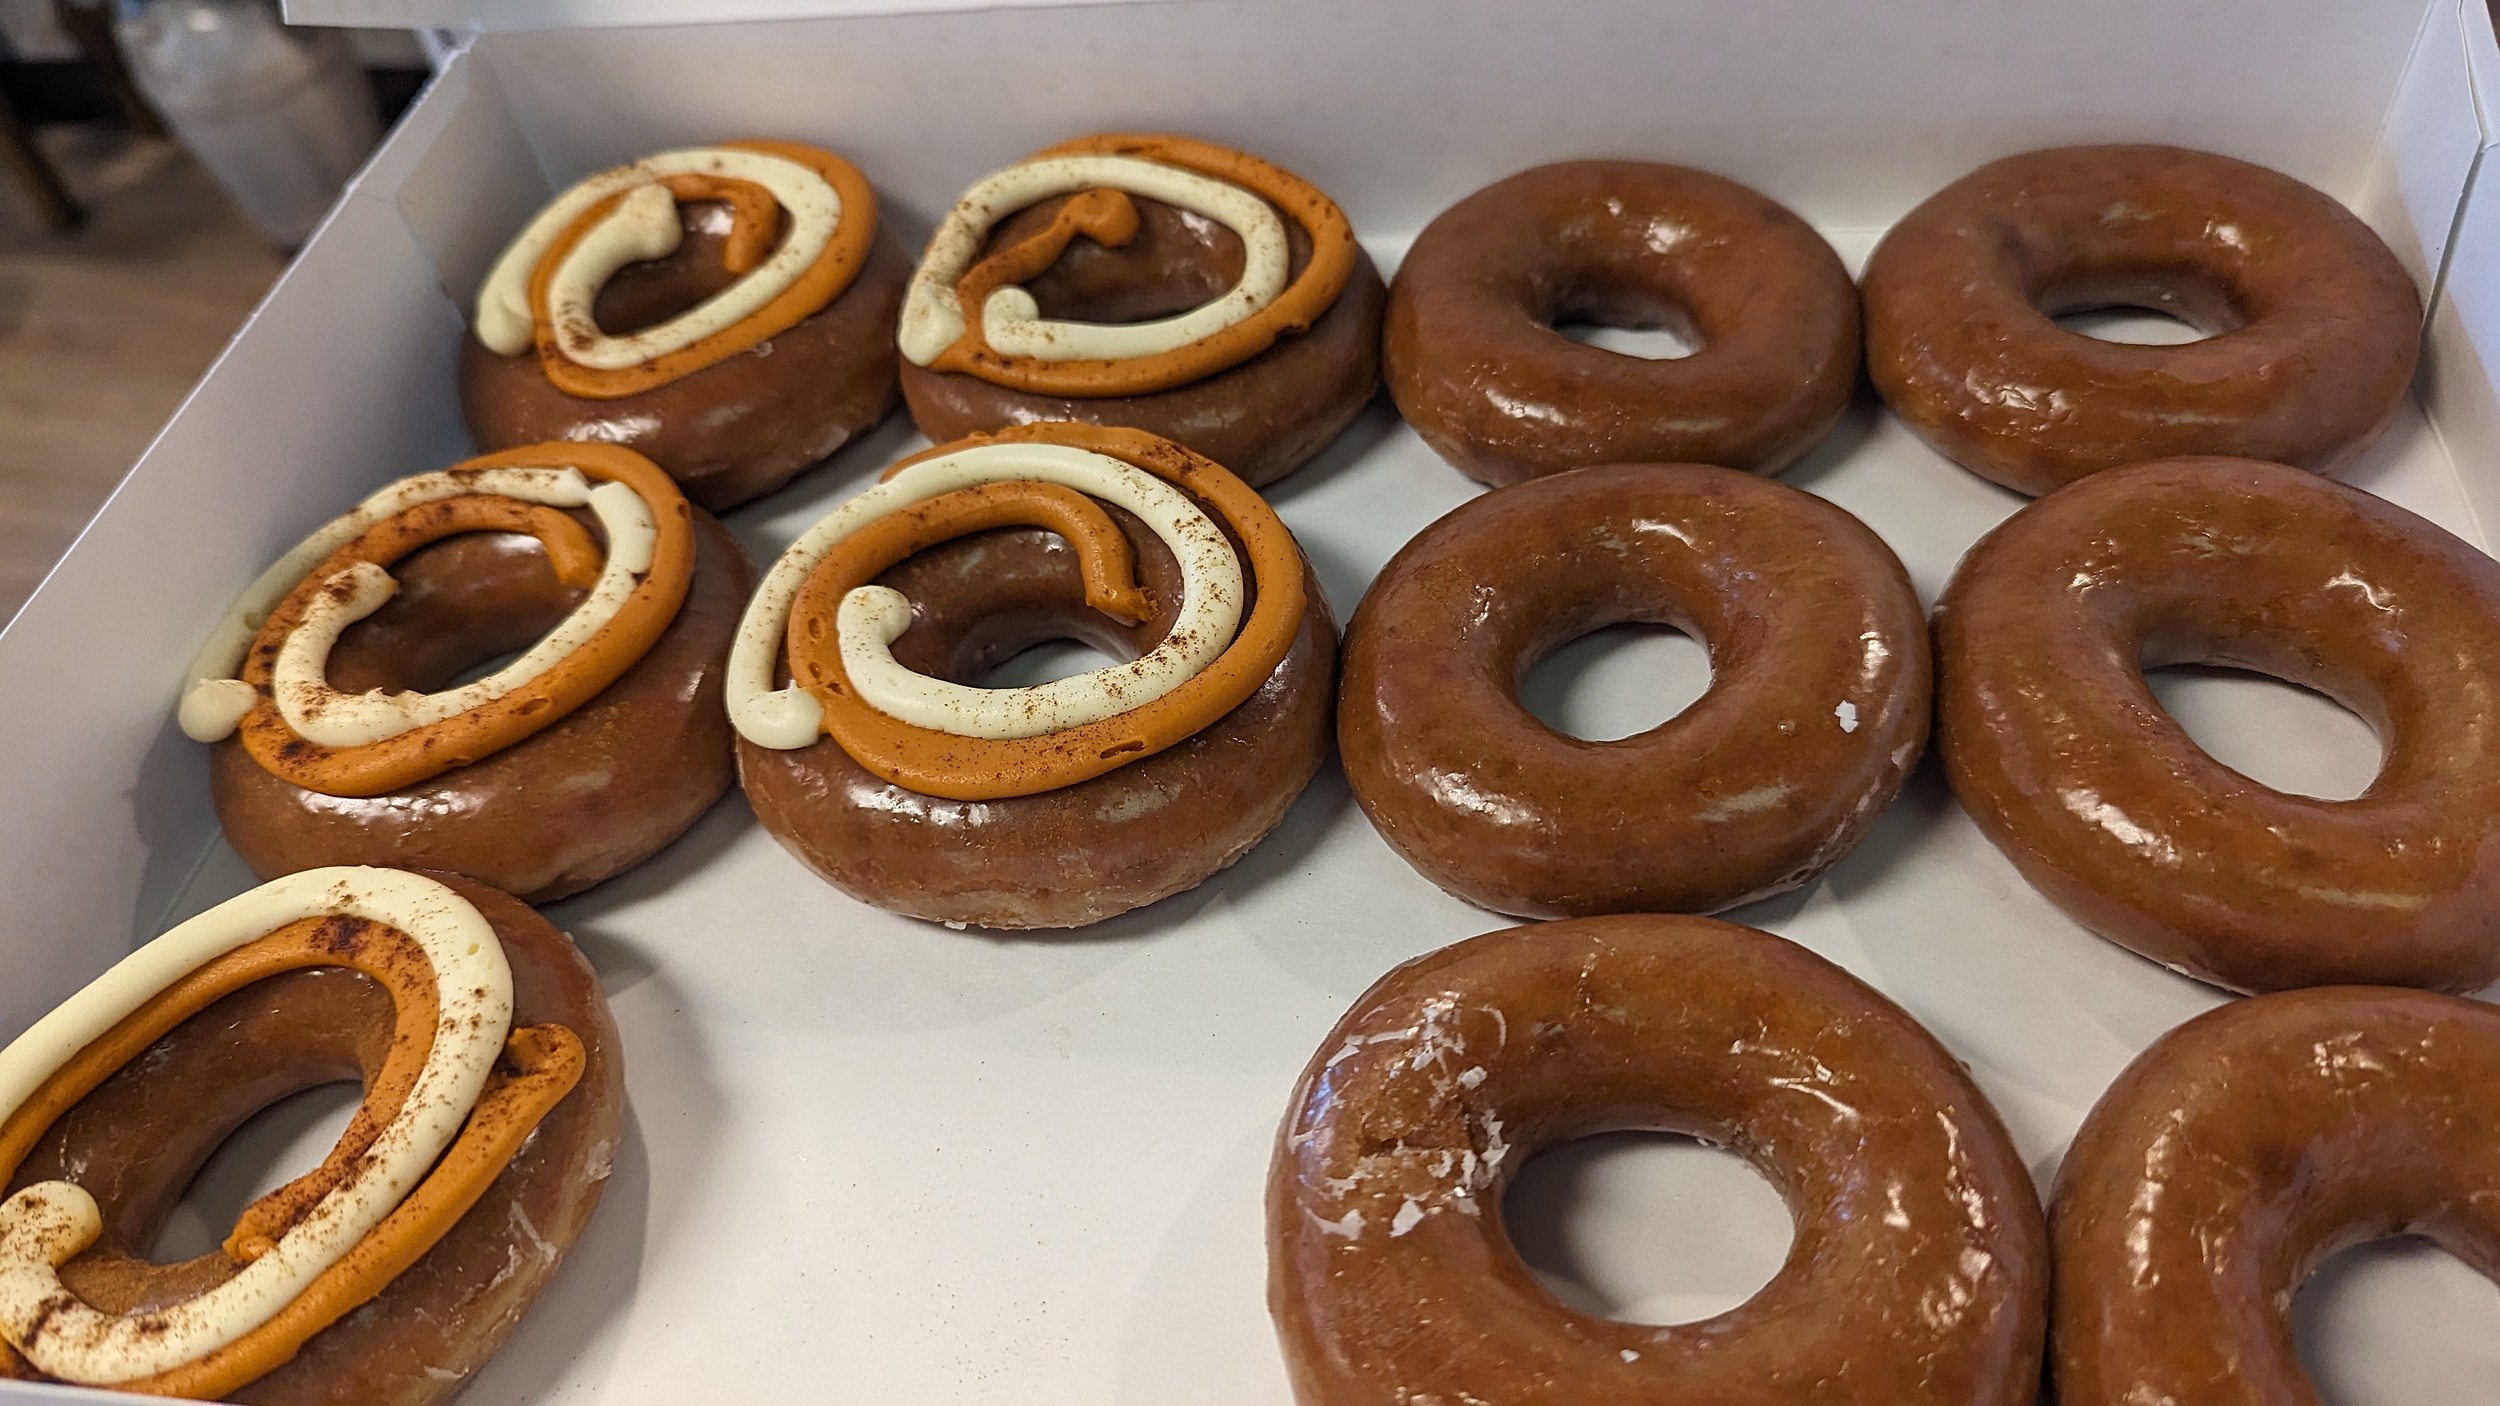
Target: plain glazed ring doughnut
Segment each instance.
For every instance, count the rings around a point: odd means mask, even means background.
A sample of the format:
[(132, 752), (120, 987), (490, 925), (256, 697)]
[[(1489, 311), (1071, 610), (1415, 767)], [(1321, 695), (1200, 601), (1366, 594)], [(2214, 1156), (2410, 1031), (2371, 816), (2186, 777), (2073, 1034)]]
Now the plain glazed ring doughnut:
[[(2226, 157), (2165, 146), (2066, 147), (2010, 157), (1980, 168), (1923, 202), (1888, 233), (1865, 268), (1867, 355), (1874, 383), (1892, 409), (1940, 451), (1981, 477), (2035, 495), (2101, 470), (2164, 456), (2221, 455), (2263, 459), (2328, 473), (2360, 451), (2389, 424), (2409, 390), (2421, 330), (2422, 302), (2405, 270), (2371, 230), (2331, 198), (2283, 174)], [(2163, 311), (2199, 329), (2205, 339), (2175, 347), (2113, 343), (2063, 329), (2053, 317), (2112, 305)]]
[[(596, 976), (564, 935), (515, 899), (461, 879), (382, 869), (328, 868), (290, 875), (216, 907), (151, 941), (0, 1051), (0, 1377), (279, 1406), (347, 1401), (414, 1406), (450, 1398), (505, 1340), (583, 1231), (608, 1178), (624, 1096), (614, 1028)], [(299, 1090), (361, 1079), (365, 1101), (322, 1166), (248, 1206), (220, 1248), (179, 1263), (153, 1264), (147, 1255), (202, 1163), (253, 1115)]]
[(735, 141), (656, 154), (583, 179), (548, 204), (503, 253), (479, 294), (472, 337), (463, 340), (459, 370), (461, 402), (471, 436), (486, 451), (564, 439), (622, 444), (659, 462), (697, 505), (715, 512), (773, 490), (881, 421), (896, 399), (896, 356), (891, 337), (910, 264), (898, 243), (881, 228), (873, 189), (854, 167), (830, 151), (791, 142)]
[[(1755, 930), (1703, 918), (1636, 915), (1515, 928), (1463, 942), (1400, 967), (1367, 991), (1313, 1054), (1285, 1118), (1268, 1179), (1269, 1300), (1297, 1399), (1306, 1406), (1402, 1406), (1406, 1403), (1742, 1402), (1749, 1406), (2032, 1406), (2038, 1389), (2049, 1256), (2033, 1185), (1997, 1117), (1953, 1055), (1886, 998), (1807, 950)], [(1657, 1327), (1595, 1318), (1563, 1306), (1536, 1282), (1503, 1231), (1502, 1194), (1520, 1168), (1548, 1146), (1623, 1128), (1683, 1132), (1743, 1155), (1786, 1195), (1795, 1223), (1793, 1247), (1781, 1271), (1746, 1304), (1698, 1324)]]
[(1384, 285), (1340, 209), (1324, 193), (1281, 168), (1243, 152), (1175, 136), (1101, 135), (1058, 144), (977, 183), (945, 218), (913, 276), (901, 318), (902, 386), (916, 424), (934, 442), (1033, 422), (1062, 421), (1133, 427), (1176, 442), (1218, 463), (1255, 488), (1290, 474), (1338, 435), (1376, 394)]
[(2099, 1100), (2063, 1161), (2052, 1203), (2056, 1277), (2052, 1330), (2056, 1399), (2062, 1406), (2276, 1406), (2320, 1401), (2296, 1353), (2289, 1311), (2296, 1289), (2323, 1260), (2350, 1244), (2399, 1234), (2425, 1235), (2486, 1276), (2500, 1275), (2500, 1157), (2490, 1133), (2500, 1122), (2500, 1008), (2456, 997), (2381, 988), (2333, 988), (2268, 995), (2218, 1008), (2172, 1031), (2137, 1058)]
[[(1354, 796), (1390, 846), (1433, 883), (1480, 906), (1526, 917), (1632, 911), (1715, 911), (1803, 884), (1851, 850), (1897, 792), (1926, 745), (1931, 676), (1925, 619), (1903, 568), (1879, 538), (1843, 510), (1794, 488), (1729, 470), (1696, 466), (1608, 466), (1501, 489), (1465, 504), (1415, 537), (1382, 571), (1348, 627), (1337, 735)], [(1700, 701), (1649, 731), (1610, 743), (1579, 740), (1548, 729), (1518, 702), (1519, 681), (1556, 646), (1627, 620), (1669, 625), (1697, 636), (1710, 649), (1713, 683)]]
[[(1387, 380), (1400, 413), (1440, 455), (1473, 478), (1495, 485), (1597, 464), (1685, 461), (1771, 474), (1793, 462), (1829, 431), (1846, 408), (1859, 363), (1859, 302), (1843, 264), (1818, 234), (1790, 211), (1746, 187), (1702, 171), (1644, 162), (1578, 161), (1530, 169), (1478, 191), (1439, 215), (1413, 244), (1393, 281), (1385, 339)], [(1576, 322), (1683, 330), (1701, 349), (1679, 360), (1648, 360), (1574, 342), (1554, 330), (1557, 323)]]
[[(769, 571), (741, 624), (727, 691), (744, 788), (762, 825), (823, 878), (863, 901), (910, 916), (1004, 929), (1083, 926), (1192, 887), (1244, 855), (1282, 819), (1326, 755), (1335, 658), (1334, 622), (1291, 534), (1255, 492), (1201, 455), (1135, 430), (1048, 423), (941, 446), (895, 465), (880, 483), (812, 527)], [(971, 687), (991, 666), (1038, 642), (1077, 638), (1130, 662), (1030, 688)]]
[[(2431, 523), (2369, 494), (2275, 464), (2188, 458), (2115, 469), (2041, 499), (2001, 525), (1967, 554), (1938, 608), (1940, 750), (1960, 802), (2033, 886), (2093, 932), (2191, 975), (2244, 992), (2347, 982), (2471, 990), (2500, 977), (2500, 600), (2500, 565)], [(2336, 802), (2277, 792), (2226, 767), (2201, 750), (2147, 689), (2142, 670), (2187, 661), (2249, 668), (2319, 690), (2371, 722), (2386, 748), (2380, 775), (2360, 798)]]
[[(729, 786), (734, 765), (720, 682), (738, 612), (754, 576), (741, 547), (642, 456), (613, 446), (568, 443), (523, 447), (394, 483), (299, 544), (239, 599), (192, 665), (179, 715), (186, 734), (209, 743), (215, 804), (230, 844), (264, 878), (323, 864), (361, 863), (452, 870), (540, 903), (583, 890), (643, 861), (681, 835)], [(525, 652), (490, 675), (454, 686), (466, 673), (515, 650)]]

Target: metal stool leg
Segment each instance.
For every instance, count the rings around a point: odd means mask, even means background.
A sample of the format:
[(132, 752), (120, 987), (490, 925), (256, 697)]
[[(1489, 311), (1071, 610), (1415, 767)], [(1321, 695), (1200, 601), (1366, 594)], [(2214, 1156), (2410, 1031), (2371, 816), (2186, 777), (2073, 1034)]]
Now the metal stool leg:
[(67, 232), (82, 223), (86, 214), (53, 167), (33, 143), (31, 133), (4, 99), (0, 99), (0, 165), (5, 165), (34, 204), (46, 225), (57, 232)]
[(54, 0), (53, 8), (58, 24), (76, 43), (83, 57), (94, 67), (105, 82), (129, 129), (139, 136), (162, 137), (168, 130), (135, 84), (120, 50), (109, 6), (90, 0)]

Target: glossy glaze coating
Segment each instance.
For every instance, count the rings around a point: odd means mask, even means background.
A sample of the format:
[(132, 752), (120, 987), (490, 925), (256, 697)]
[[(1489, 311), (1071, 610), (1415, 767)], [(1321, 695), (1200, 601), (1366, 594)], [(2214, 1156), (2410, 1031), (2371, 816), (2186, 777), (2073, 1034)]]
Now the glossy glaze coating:
[[(990, 801), (953, 801), (909, 790), (868, 773), (829, 737), (787, 752), (738, 740), (739, 777), (761, 824), (813, 870), (860, 900), (909, 916), (1002, 929), (1073, 927), (1093, 923), (1195, 886), (1245, 854), (1279, 823), (1325, 757), (1335, 670), (1336, 628), (1316, 581), (1307, 577), (1304, 626), (1281, 664), (1252, 698), (1194, 736), (1115, 771), (1060, 789)], [(1022, 528), (980, 532), (919, 553), (877, 578), (912, 600), (914, 622), (894, 643), (894, 655), (907, 669), (968, 683), (1036, 643), (1077, 639), (1120, 659), (1137, 657), (1168, 633), (1178, 602), (1179, 570), (1158, 537), (1119, 509), (1106, 507), (1135, 551), (1139, 581), (1163, 607), (1142, 625), (1126, 626), (1086, 606), (1075, 553), (1057, 534)]]
[[(2068, 147), (2027, 153), (1983, 166), (1923, 202), (1885, 236), (1864, 271), (1867, 353), (1872, 379), (1892, 409), (1942, 452), (1986, 479), (2039, 495), (2090, 473), (2148, 459), (2190, 455), (2250, 456), (2328, 473), (2375, 439), (2403, 403), (2416, 363), (2422, 307), (2411, 279), (2370, 229), (2333, 199), (2281, 173), (2221, 156), (2160, 145)], [(2113, 305), (2165, 312), (2205, 332), (2205, 340), (2172, 347), (2111, 343), (2058, 327), (2055, 316)]]
[[(1901, 565), (1879, 538), (1843, 510), (1794, 488), (1722, 468), (1644, 465), (1599, 467), (1501, 489), (1469, 502), (1417, 535), (1382, 571), (1348, 627), (1337, 735), (1353, 793), (1387, 842), (1429, 879), (1474, 904), (1527, 917), (1634, 911), (1711, 912), (1804, 883), (1852, 849), (1898, 790), (1926, 744), (1931, 674), (1924, 616)], [(1540, 659), (1571, 639), (1628, 620), (1679, 627), (1709, 647), (1713, 676), (1708, 693), (1673, 718), (1631, 738), (1595, 743), (1553, 732), (1518, 701), (1519, 683)]]
[[(717, 521), (697, 511), (694, 580), (675, 620), (643, 658), (587, 705), (516, 745), (403, 790), (367, 799), (334, 797), (300, 788), (264, 770), (233, 737), (215, 746), (210, 763), (215, 804), (230, 844), (264, 878), (331, 863), (450, 870), (543, 904), (576, 893), (644, 861), (678, 837), (728, 789), (732, 775), (731, 731), (722, 697), (722, 674), (732, 634), (756, 576), (742, 549)], [(382, 609), (345, 632), (331, 657), (331, 682), (341, 690), (438, 688), (480, 663), (531, 645), (578, 603), (580, 594), (558, 585), (535, 541), (510, 534), (466, 534), (424, 548), (393, 567), (402, 588)]]
[[(582, 1077), (470, 1210), (429, 1251), (368, 1304), (309, 1340), (300, 1355), (228, 1398), (261, 1406), (356, 1402), (385, 1406), (425, 1406), (453, 1395), (508, 1337), (589, 1221), (611, 1167), (624, 1094), (616, 1031), (595, 974), (566, 936), (511, 897), (447, 874), (438, 874), (492, 922), (513, 973), (514, 1025), (561, 1023), (581, 1037), (587, 1059)], [(176, 1028), (55, 1122), (4, 1191), (55, 1178), (75, 1182), (95, 1197), (103, 1216), (103, 1237), (61, 1268), (63, 1283), (101, 1310), (126, 1313), (206, 1291), (242, 1268), (220, 1250), (176, 1264), (151, 1264), (147, 1255), (203, 1162), (254, 1114), (303, 1089), (374, 1077), (390, 1045), (394, 1016), (389, 998), (371, 978), (341, 968), (313, 968), (262, 981), (224, 998)], [(0, 1379), (30, 1371), (5, 1344), (0, 1344)]]
[[(2243, 991), (2350, 982), (2470, 990), (2500, 977), (2500, 563), (2427, 521), (2371, 495), (2279, 465), (2210, 459), (2159, 461), (2099, 474), (2021, 510), (1967, 554), (1937, 611), (1940, 748), (1963, 807), (2036, 888), (2101, 936), (2203, 979)], [(2371, 722), (2386, 748), (2380, 776), (2360, 798), (2338, 802), (2276, 792), (2205, 754), (2149, 692), (2142, 669), (2192, 661), (2252, 669), (2320, 690)]]
[[(1352, 278), (1331, 309), (1305, 332), (1284, 338), (1247, 362), (1181, 387), (1151, 394), (1097, 398), (1047, 396), (999, 386), (966, 374), (901, 365), (902, 388), (916, 425), (935, 443), (1027, 422), (1068, 421), (1139, 428), (1173, 440), (1220, 463), (1254, 488), (1282, 478), (1317, 454), (1358, 415), (1379, 387), (1379, 343), (1385, 287), (1368, 255), (1359, 255)], [(1142, 196), (1131, 198), (1141, 220), (1135, 240), (1114, 250), (1081, 237), (1071, 242), (1050, 269), (1024, 283), (1046, 318), (1116, 323), (1153, 320), (1187, 310), (1220, 296), (1240, 278), (1243, 254), (1239, 236), (1215, 221)], [(1051, 223), (1066, 197), (1036, 204), (999, 223), (982, 255), (1030, 238)], [(1309, 259), (1309, 238), (1297, 222), (1287, 217), (1290, 276), (1298, 277)]]
[(2132, 1063), (2089, 1114), (2059, 1172), (2052, 1219), (2057, 1272), (2052, 1331), (2056, 1394), (2060, 1406), (2318, 1406), (2322, 1399), (2297, 1358), (2289, 1311), (2294, 1292), (2320, 1262), (2348, 1245), (2397, 1234), (2424, 1234), (2488, 1277), (2500, 1277), (2500, 1157), (2490, 1133), (2500, 1121), (2500, 1010), (2478, 1001), (2389, 988), (2337, 987), (2271, 995), (2225, 1005), (2171, 1032)]
[[(1786, 208), (1743, 186), (1698, 170), (1645, 162), (1576, 161), (1530, 169), (1476, 192), (1436, 217), (1410, 248), (1392, 287), (1384, 345), (1388, 382), (1401, 414), (1443, 457), (1475, 479), (1497, 485), (1594, 464), (1689, 461), (1771, 474), (1791, 463), (1828, 432), (1845, 408), (1859, 368), (1859, 305), (1845, 268), (1821, 236)], [(1683, 331), (1702, 345), (1688, 358), (1655, 361), (1574, 342), (1553, 329), (1570, 322)]]
[[(1885, 997), (1805, 949), (1755, 930), (1702, 918), (1634, 915), (1515, 928), (1465, 941), (1397, 968), (1364, 995), (1321, 1043), (1295, 1092), (1272, 1163), (1268, 1188), (1269, 1298), (1297, 1398), (1305, 1406), (1406, 1406), (1429, 1401), (1506, 1403), (1707, 1402), (1717, 1406), (2031, 1406), (2037, 1395), (2049, 1258), (2033, 1185), (1998, 1119), (1952, 1054)], [(1784, 1193), (1796, 1226), (1782, 1270), (1746, 1304), (1698, 1323), (1659, 1327), (1594, 1318), (1564, 1306), (1535, 1282), (1503, 1230), (1502, 1194), (1521, 1168), (1546, 1147), (1622, 1128), (1673, 1131), (1709, 1139), (1745, 1157)]]
[[(880, 230), (864, 267), (850, 285), (823, 309), (763, 344), (649, 391), (612, 400), (577, 399), (553, 387), (534, 352), (500, 357), (469, 335), (461, 340), (459, 391), (469, 433), (482, 452), (562, 439), (605, 441), (639, 451), (665, 468), (695, 504), (715, 512), (766, 493), (827, 458), (881, 420), (894, 404), (899, 356), (892, 338), (910, 262), (889, 231)], [(725, 204), (702, 202), (681, 206), (682, 244), (665, 258), (626, 265), (603, 287), (594, 306), (599, 325), (611, 334), (627, 334), (674, 316), (737, 281), (721, 265), (731, 221)]]

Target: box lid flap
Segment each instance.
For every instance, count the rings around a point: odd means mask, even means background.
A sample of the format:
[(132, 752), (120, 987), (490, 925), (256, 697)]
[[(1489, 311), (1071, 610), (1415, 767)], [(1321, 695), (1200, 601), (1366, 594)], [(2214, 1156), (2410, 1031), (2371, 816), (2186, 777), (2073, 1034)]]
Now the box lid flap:
[(282, 0), (285, 19), (294, 24), (380, 28), (462, 28), (476, 30), (539, 30), (802, 19), (926, 12), (1037, 8), (1078, 4), (1151, 3), (1155, 0)]

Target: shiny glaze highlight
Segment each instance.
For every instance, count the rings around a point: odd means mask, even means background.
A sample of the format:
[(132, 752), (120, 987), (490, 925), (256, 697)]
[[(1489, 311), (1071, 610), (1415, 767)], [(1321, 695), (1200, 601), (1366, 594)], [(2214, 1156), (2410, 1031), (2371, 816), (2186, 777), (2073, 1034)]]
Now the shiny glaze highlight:
[[(1805, 949), (1752, 929), (1700, 918), (1638, 915), (1519, 927), (1466, 941), (1397, 968), (1359, 999), (1313, 1054), (1281, 1129), (1268, 1180), (1269, 1303), (1302, 1406), (1406, 1406), (1427, 1401), (1505, 1403), (1704, 1402), (1720, 1406), (2032, 1406), (2038, 1384), (2049, 1256), (2033, 1184), (1997, 1118), (1953, 1055), (1886, 998)], [(1625, 1128), (1704, 1137), (1749, 1159), (1784, 1195), (1796, 1220), (1792, 1251), (1778, 1274), (1746, 1304), (1701, 1322), (1659, 1327), (1594, 1318), (1564, 1306), (1534, 1281), (1503, 1230), (1503, 1189), (1539, 1151), (1575, 1138)]]
[[(1711, 912), (1804, 883), (1854, 848), (1907, 777), (1927, 739), (1931, 674), (1924, 616), (1899, 561), (1865, 525), (1828, 502), (1768, 480), (1709, 466), (1598, 467), (1500, 489), (1465, 504), (1414, 538), (1383, 570), (1349, 625), (1337, 735), (1354, 794), (1386, 841), (1431, 881), (1473, 903), (1524, 917), (1631, 911)], [(1708, 693), (1674, 718), (1632, 738), (1592, 743), (1550, 730), (1518, 701), (1519, 682), (1552, 649), (1599, 628), (1628, 620), (1676, 626), (1708, 645), (1714, 675)]]
[[(2374, 496), (2276, 464), (2179, 458), (2101, 473), (2027, 506), (1967, 554), (1937, 610), (1940, 747), (1961, 804), (2031, 883), (2083, 925), (2150, 958), (2239, 991), (2354, 982), (2467, 990), (2500, 978), (2500, 563), (2429, 522)], [(2276, 792), (2205, 754), (2150, 693), (2142, 670), (2186, 661), (2250, 668), (2319, 690), (2372, 722), (2386, 748), (2381, 774), (2361, 797), (2338, 802)]]
[[(2404, 400), (2415, 366), (2423, 308), (2409, 276), (2371, 230), (2332, 198), (2269, 168), (2172, 146), (2078, 146), (2025, 153), (1983, 166), (1932, 196), (1894, 226), (1869, 260), (1864, 277), (1868, 368), (1889, 406), (1940, 451), (1979, 475), (2024, 493), (2041, 494), (2094, 472), (2166, 456), (2225, 455), (2264, 459), (2329, 473), (2377, 438)], [(2170, 347), (2107, 342), (2057, 326), (2057, 315), (2114, 305), (2164, 311), (2204, 332), (2204, 340)]]
[[(1718, 176), (1671, 165), (1622, 161), (1574, 161), (1530, 169), (1475, 192), (1437, 217), (1417, 239), (1399, 268), (1390, 296), (1384, 349), (1390, 389), (1402, 415), (1438, 453), (1469, 476), (1494, 486), (1589, 465), (1632, 462), (1705, 463), (1768, 474), (1788, 465), (1829, 432), (1845, 408), (1859, 369), (1859, 314), (1857, 294), (1836, 254), (1810, 226), (1769, 198)], [(1581, 321), (1621, 327), (1678, 328), (1699, 339), (1700, 349), (1681, 359), (1651, 360), (1577, 343), (1554, 330), (1557, 323)]]
[(2171, 1032), (2135, 1060), (2093, 1108), (2064, 1161), (2052, 1204), (2057, 1277), (2052, 1326), (2056, 1397), (2061, 1406), (2315, 1406), (2322, 1399), (2298, 1359), (2288, 1310), (2295, 1292), (2319, 1263), (2348, 1245), (2396, 1234), (2425, 1234), (2487, 1277), (2500, 1276), (2500, 1159), (2490, 1135), (2500, 1120), (2500, 1010), (2478, 1001), (2388, 988), (2335, 987), (2263, 996), (2221, 1007)]

